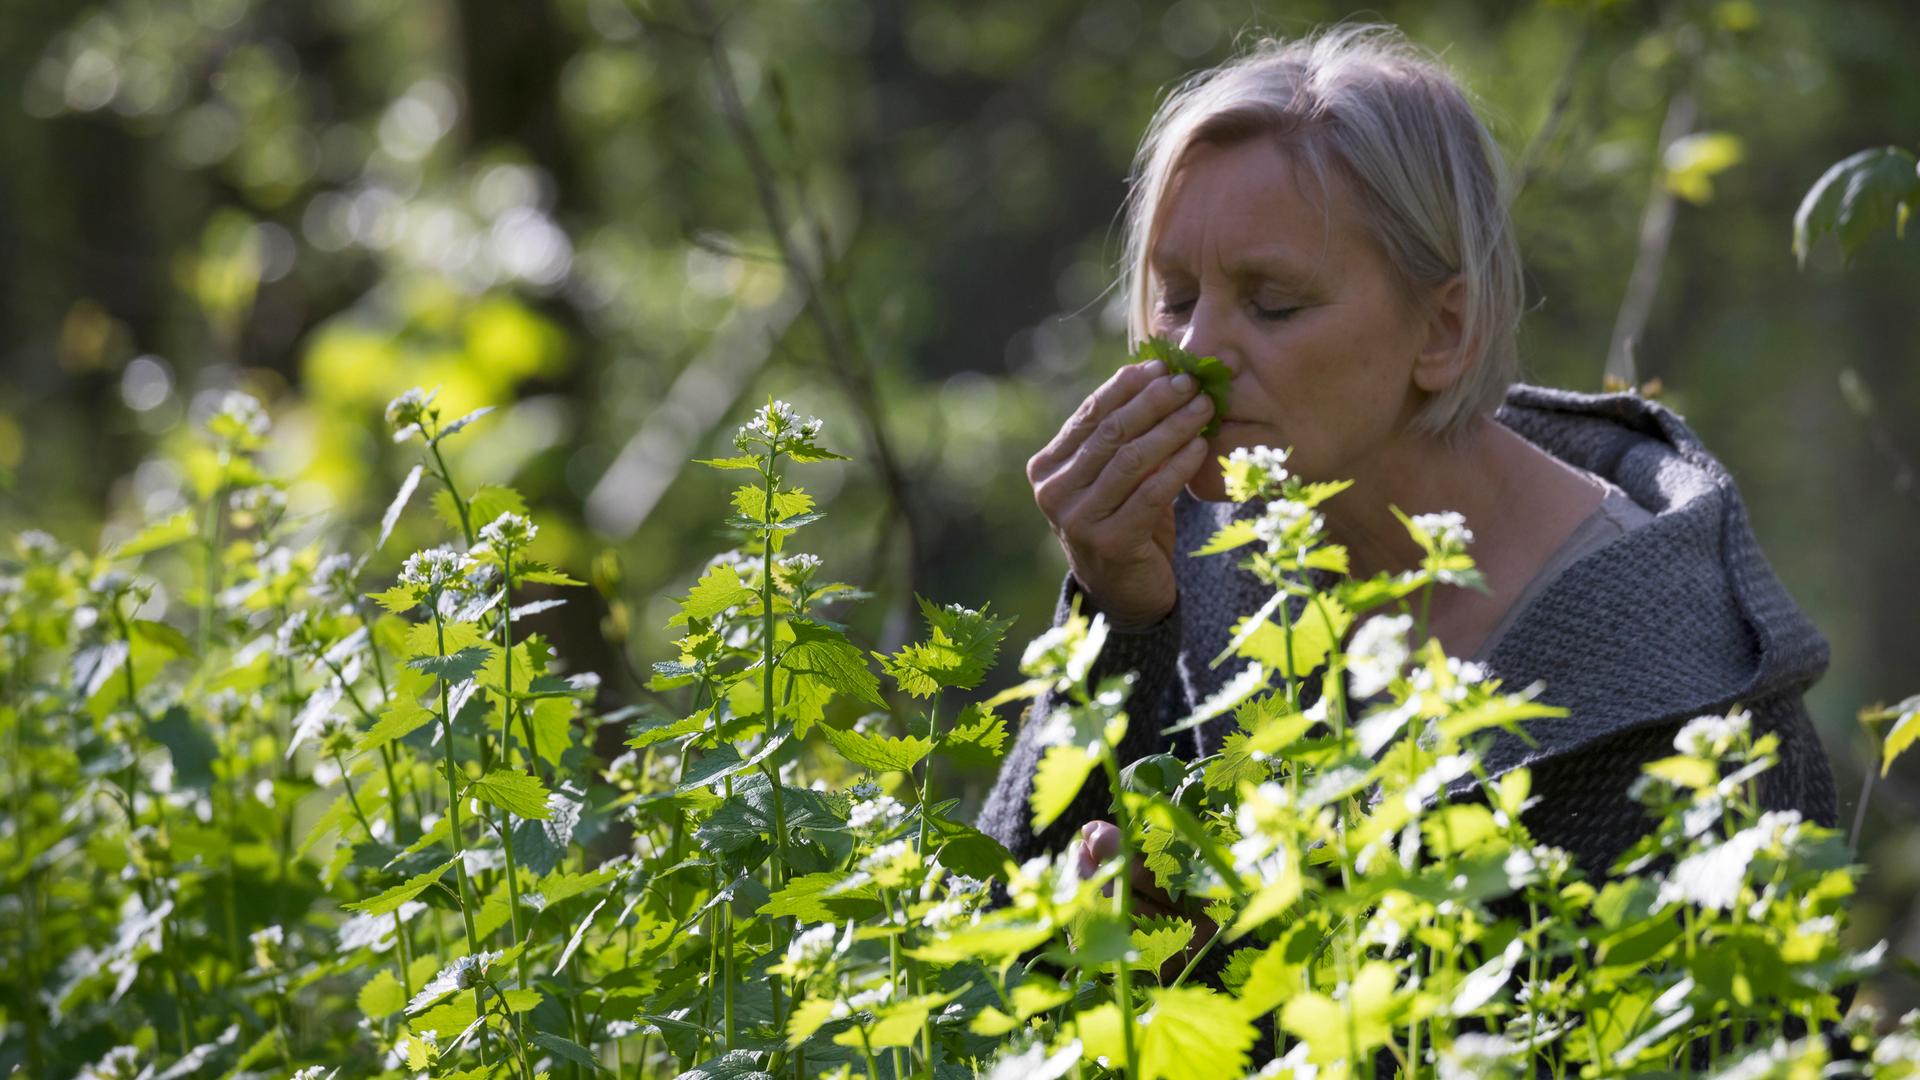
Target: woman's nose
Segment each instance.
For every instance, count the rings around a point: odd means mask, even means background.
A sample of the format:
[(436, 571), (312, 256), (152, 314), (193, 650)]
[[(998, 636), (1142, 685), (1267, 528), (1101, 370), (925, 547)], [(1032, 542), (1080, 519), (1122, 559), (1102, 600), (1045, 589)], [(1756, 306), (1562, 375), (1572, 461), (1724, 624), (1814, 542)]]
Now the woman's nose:
[(1179, 347), (1196, 356), (1202, 357), (1211, 356), (1219, 358), (1236, 377), (1240, 367), (1236, 351), (1222, 331), (1222, 314), (1214, 309), (1203, 299), (1194, 304), (1190, 317), (1176, 343)]

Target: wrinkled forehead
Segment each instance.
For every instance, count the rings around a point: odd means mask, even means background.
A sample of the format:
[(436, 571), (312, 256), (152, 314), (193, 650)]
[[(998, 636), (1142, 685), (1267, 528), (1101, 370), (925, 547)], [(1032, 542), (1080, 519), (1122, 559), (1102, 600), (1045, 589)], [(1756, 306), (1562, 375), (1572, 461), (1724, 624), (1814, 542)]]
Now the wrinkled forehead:
[(1199, 269), (1200, 226), (1207, 213), (1196, 213), (1195, 199), (1211, 213), (1225, 212), (1237, 226), (1224, 234), (1225, 271), (1235, 278), (1256, 272), (1271, 278), (1308, 280), (1324, 276), (1339, 257), (1338, 245), (1344, 234), (1357, 233), (1362, 243), (1368, 240), (1360, 218), (1351, 187), (1329, 155), (1309, 139), (1280, 137), (1267, 132), (1193, 140), (1177, 160), (1153, 217), (1147, 252), (1148, 267), (1157, 279), (1192, 277)]

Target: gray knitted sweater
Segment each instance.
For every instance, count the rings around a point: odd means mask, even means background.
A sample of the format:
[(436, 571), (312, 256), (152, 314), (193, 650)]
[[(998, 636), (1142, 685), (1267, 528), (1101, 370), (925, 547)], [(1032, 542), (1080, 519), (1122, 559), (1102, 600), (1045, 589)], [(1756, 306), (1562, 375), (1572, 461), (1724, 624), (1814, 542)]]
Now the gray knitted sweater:
[[(1756, 731), (1781, 735), (1781, 763), (1760, 778), (1760, 799), (1769, 809), (1797, 809), (1824, 826), (1834, 824), (1836, 807), (1831, 770), (1803, 705), (1803, 693), (1828, 667), (1828, 644), (1788, 597), (1758, 546), (1732, 478), (1674, 412), (1632, 394), (1588, 395), (1519, 384), (1510, 390), (1497, 419), (1549, 453), (1616, 483), (1654, 518), (1570, 565), (1521, 612), (1484, 661), (1489, 675), (1516, 689), (1544, 680), (1543, 702), (1568, 707), (1570, 717), (1532, 724), (1533, 747), (1502, 732), (1488, 752), (1490, 774), (1529, 765), (1538, 802), (1525, 821), (1538, 840), (1568, 850), (1584, 871), (1599, 877), (1651, 823), (1627, 792), (1643, 763), (1671, 753), (1674, 730), (1688, 719), (1741, 704), (1751, 710)], [(1160, 735), (1243, 667), (1238, 658), (1209, 671), (1208, 661), (1225, 650), (1230, 625), (1272, 595), (1232, 554), (1197, 558), (1176, 554), (1179, 599), (1167, 619), (1141, 632), (1110, 634), (1093, 676), (1137, 671), (1122, 761), (1164, 751), (1186, 756), (1216, 752), (1232, 721), (1223, 717), (1176, 736)], [(1085, 822), (1109, 816), (1104, 783), (1090, 783), (1061, 818), (1038, 836), (1031, 830), (1027, 799), (1041, 750), (1033, 737), (1052, 701), (1044, 695), (1035, 703), (980, 814), (979, 826), (1020, 858), (1065, 847)], [(1255, 514), (1259, 506), (1201, 502), (1183, 492), (1176, 501), (1177, 553), (1195, 550), (1230, 516)], [(1079, 583), (1067, 575), (1055, 620), (1064, 618)]]

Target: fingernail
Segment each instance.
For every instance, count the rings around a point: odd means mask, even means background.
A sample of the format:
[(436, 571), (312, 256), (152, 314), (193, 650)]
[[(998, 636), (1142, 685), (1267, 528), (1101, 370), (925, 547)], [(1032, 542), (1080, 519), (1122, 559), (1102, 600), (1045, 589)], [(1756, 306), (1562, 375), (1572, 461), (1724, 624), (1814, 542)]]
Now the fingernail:
[(1145, 367), (1146, 374), (1150, 378), (1156, 378), (1165, 372), (1166, 368), (1163, 362), (1159, 360), (1148, 361)]
[(1172, 389), (1183, 394), (1190, 392), (1195, 386), (1193, 378), (1184, 372), (1175, 376), (1172, 380)]
[(1195, 398), (1186, 405), (1186, 411), (1198, 415), (1204, 412), (1211, 407), (1211, 399), (1203, 395)]

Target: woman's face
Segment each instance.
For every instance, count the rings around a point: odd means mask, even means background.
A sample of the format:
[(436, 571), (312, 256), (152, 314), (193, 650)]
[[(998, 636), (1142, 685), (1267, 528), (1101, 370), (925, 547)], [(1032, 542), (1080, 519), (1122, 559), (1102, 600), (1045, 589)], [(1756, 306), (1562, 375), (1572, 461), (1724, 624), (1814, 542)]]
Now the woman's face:
[[(1253, 138), (1225, 146), (1198, 144), (1189, 152), (1166, 197), (1150, 259), (1158, 290), (1152, 329), (1198, 355), (1219, 357), (1234, 374), (1229, 404), (1210, 453), (1224, 455), (1239, 446), (1292, 447), (1289, 469), (1309, 480), (1360, 478), (1387, 464), (1380, 456), (1401, 434), (1424, 397), (1413, 381), (1414, 364), (1428, 336), (1422, 319), (1396, 287), (1382, 256), (1358, 224), (1356, 200), (1333, 169), (1322, 194), (1305, 165), (1297, 171), (1273, 139)], [(1218, 501), (1226, 498), (1219, 470), (1209, 465), (1188, 486), (1196, 497)]]

